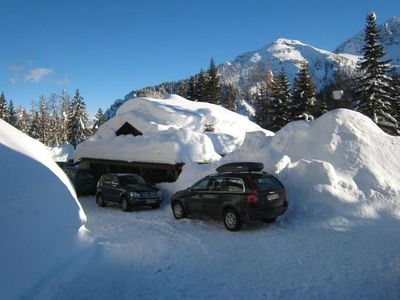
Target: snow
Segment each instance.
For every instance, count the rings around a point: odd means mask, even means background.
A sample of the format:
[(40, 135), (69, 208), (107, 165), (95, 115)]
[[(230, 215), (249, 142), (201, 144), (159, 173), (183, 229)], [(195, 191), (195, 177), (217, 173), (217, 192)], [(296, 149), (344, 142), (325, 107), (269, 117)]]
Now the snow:
[(68, 263), (87, 248), (90, 243), (90, 238), (85, 229), (86, 216), (67, 177), (51, 158), (47, 148), (39, 142), (27, 136), (0, 119), (0, 154), (2, 165), (0, 172), (0, 186), (2, 207), (0, 213), (0, 236), (2, 240), (0, 248), (0, 280), (1, 284), (0, 293), (0, 299), (13, 299), (28, 296), (36, 287), (56, 274)]
[[(176, 164), (174, 163), (207, 162), (218, 161), (224, 155), (231, 152), (240, 146), (244, 139), (247, 132), (263, 130), (263, 129), (243, 116), (216, 105), (203, 102), (194, 102), (175, 95), (171, 95), (165, 99), (139, 98), (131, 99), (120, 106), (115, 117), (109, 120), (100, 127), (94, 136), (78, 145), (75, 154), (75, 160), (85, 157), (118, 160)], [(122, 135), (117, 137), (115, 133), (126, 121), (141, 132), (143, 136)], [(268, 136), (274, 133), (265, 131)], [(206, 128), (213, 127), (211, 132)]]
[(47, 147), (50, 152), (50, 156), (52, 157), (55, 162), (67, 162), (71, 160), (73, 160), (73, 155), (74, 149), (73, 145), (69, 144), (60, 144), (62, 145), (53, 146), (49, 146)]
[[(158, 184), (165, 198), (162, 207), (156, 210), (143, 208), (125, 214), (116, 204), (102, 209), (96, 205), (94, 196), (79, 199), (88, 217), (87, 228), (96, 239), (96, 251), (90, 256), (76, 256), (73, 264), (37, 284), (33, 292), (26, 294), (28, 299), (205, 299), (399, 299), (400, 293), (400, 162), (398, 158), (400, 151), (400, 138), (387, 135), (368, 118), (354, 111), (339, 109), (327, 113), (312, 122), (297, 121), (288, 124), (273, 136), (264, 131), (248, 131), (244, 133), (243, 142), (219, 161), (208, 164), (198, 164), (192, 161), (186, 163), (177, 182)], [(235, 161), (262, 161), (266, 171), (278, 177), (286, 187), (290, 209), (272, 225), (244, 226), (242, 231), (233, 233), (225, 230), (222, 222), (204, 218), (174, 219), (168, 202), (171, 193), (189, 186), (201, 177), (214, 172), (218, 165)], [(117, 116), (127, 115), (132, 120), (140, 119), (134, 125), (143, 132), (154, 133), (182, 129), (176, 124), (185, 124), (185, 130), (200, 133), (192, 129), (202, 127), (195, 121), (202, 122), (215, 112), (199, 118), (199, 108), (193, 109), (192, 119), (178, 116), (172, 120), (166, 112), (176, 112), (179, 107), (168, 105), (161, 100), (139, 98), (128, 103)], [(106, 140), (116, 128), (111, 123), (102, 129), (101, 136)], [(153, 123), (146, 122), (132, 112), (137, 110), (144, 116), (152, 116)], [(189, 109), (184, 107), (186, 102), (176, 99), (186, 116)], [(13, 244), (10, 249), (21, 251), (20, 244)], [(13, 262), (19, 271), (25, 265)], [(216, 128), (214, 134), (223, 129), (215, 122)], [(161, 110), (154, 115), (150, 114), (157, 108)]]

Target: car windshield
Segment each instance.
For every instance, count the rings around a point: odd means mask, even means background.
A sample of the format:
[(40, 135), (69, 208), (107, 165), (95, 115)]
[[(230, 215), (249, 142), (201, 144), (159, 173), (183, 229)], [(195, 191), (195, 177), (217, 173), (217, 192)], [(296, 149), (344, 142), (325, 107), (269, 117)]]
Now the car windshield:
[(121, 185), (124, 186), (124, 185), (139, 184), (144, 184), (146, 183), (144, 179), (141, 177), (137, 175), (129, 175), (125, 176), (119, 176), (119, 180)]
[(275, 178), (274, 177), (266, 176), (267, 177), (263, 177), (255, 178), (254, 180), (257, 186), (257, 189), (261, 191), (274, 190), (283, 188), (279, 181)]

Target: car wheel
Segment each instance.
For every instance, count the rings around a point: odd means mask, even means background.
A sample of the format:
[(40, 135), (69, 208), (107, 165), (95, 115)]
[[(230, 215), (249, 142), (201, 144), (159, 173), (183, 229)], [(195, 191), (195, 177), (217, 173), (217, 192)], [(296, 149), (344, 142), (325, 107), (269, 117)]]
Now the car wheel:
[(241, 229), (242, 223), (240, 219), (240, 217), (236, 211), (237, 210), (231, 209), (226, 209), (223, 214), (223, 218), (224, 224), (227, 230), (232, 231), (237, 231)]
[(124, 212), (126, 212), (130, 211), (131, 208), (127, 198), (126, 197), (122, 197), (121, 200), (121, 207)]
[(268, 223), (274, 223), (277, 219), (277, 217), (272, 217), (274, 218), (267, 218), (263, 219), (263, 222)]
[(106, 202), (105, 202), (101, 193), (99, 193), (96, 198), (96, 201), (99, 207), (104, 207), (106, 206)]
[(181, 219), (186, 217), (186, 213), (182, 204), (180, 203), (182, 202), (174, 202), (172, 208), (174, 217), (177, 219)]
[(160, 208), (160, 204), (155, 204), (157, 205), (151, 205), (152, 210), (153, 209), (156, 209)]

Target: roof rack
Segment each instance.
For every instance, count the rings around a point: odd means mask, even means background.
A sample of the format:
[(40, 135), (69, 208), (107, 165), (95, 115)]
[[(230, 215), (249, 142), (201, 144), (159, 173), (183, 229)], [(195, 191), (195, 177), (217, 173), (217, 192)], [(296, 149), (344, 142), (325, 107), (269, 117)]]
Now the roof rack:
[(264, 167), (263, 163), (257, 162), (236, 162), (232, 163), (228, 163), (220, 166), (216, 168), (217, 173), (230, 172), (257, 172), (262, 171)]

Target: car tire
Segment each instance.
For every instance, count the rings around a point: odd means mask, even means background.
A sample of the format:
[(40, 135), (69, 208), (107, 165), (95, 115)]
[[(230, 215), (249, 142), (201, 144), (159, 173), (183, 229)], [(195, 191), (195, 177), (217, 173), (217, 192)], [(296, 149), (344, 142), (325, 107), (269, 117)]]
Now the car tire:
[(104, 207), (106, 206), (106, 202), (105, 202), (103, 197), (101, 193), (99, 193), (96, 198), (96, 201), (99, 207)]
[(121, 198), (121, 207), (124, 212), (129, 212), (131, 209), (128, 199), (125, 196)]
[(155, 204), (157, 205), (151, 205), (152, 210), (153, 209), (156, 209), (160, 208), (160, 204)]
[(272, 223), (276, 222), (277, 218), (278, 217), (274, 217), (272, 218), (267, 218), (263, 219), (263, 222), (266, 223)]
[(239, 215), (235, 209), (234, 209), (228, 208), (230, 209), (226, 209), (223, 214), (223, 221), (226, 229), (230, 231), (239, 231), (242, 226), (242, 222)]
[(184, 208), (181, 202), (177, 201), (173, 203), (172, 208), (173, 214), (176, 220), (177, 219), (181, 219), (186, 217), (186, 213)]

